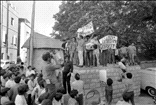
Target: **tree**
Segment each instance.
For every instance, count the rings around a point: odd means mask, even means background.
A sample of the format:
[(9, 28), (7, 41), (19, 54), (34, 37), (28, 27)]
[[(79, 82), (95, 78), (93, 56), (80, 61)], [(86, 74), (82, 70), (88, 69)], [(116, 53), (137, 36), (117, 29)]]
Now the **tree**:
[[(133, 42), (137, 42), (138, 36), (142, 37), (141, 38), (141, 44), (143, 49), (146, 49), (145, 53), (150, 53), (145, 55), (147, 55), (151, 56), (152, 54), (156, 54), (156, 46), (155, 41), (156, 43), (155, 35), (156, 31), (155, 18), (154, 9), (156, 6), (156, 2), (154, 1), (78, 1), (80, 2), (72, 1), (65, 1), (67, 2), (62, 2), (62, 5), (60, 5), (60, 9), (59, 13), (55, 14), (54, 17), (56, 20), (56, 22), (53, 28), (54, 30), (59, 32), (60, 37), (66, 36), (71, 37), (76, 34), (76, 31), (81, 27), (85, 25), (89, 22), (92, 21), (94, 26), (94, 29), (99, 38), (100, 38), (108, 34), (112, 34), (118, 36), (119, 42), (119, 46), (123, 44), (128, 45)], [(152, 16), (152, 19), (147, 19), (145, 18)], [(148, 20), (146, 21), (141, 21), (143, 20)]]

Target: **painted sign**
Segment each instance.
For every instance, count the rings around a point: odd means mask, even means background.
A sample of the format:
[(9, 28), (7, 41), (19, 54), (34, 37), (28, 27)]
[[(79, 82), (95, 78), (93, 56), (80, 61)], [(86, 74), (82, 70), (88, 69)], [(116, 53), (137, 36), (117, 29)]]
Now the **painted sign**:
[(102, 50), (111, 49), (116, 49), (117, 41), (118, 37), (113, 35), (108, 35), (104, 37), (99, 40), (99, 41), (101, 44), (101, 48)]
[(92, 34), (94, 31), (93, 25), (92, 21), (90, 22), (86, 25), (81, 28), (79, 28), (77, 32), (78, 32), (78, 35), (86, 36)]

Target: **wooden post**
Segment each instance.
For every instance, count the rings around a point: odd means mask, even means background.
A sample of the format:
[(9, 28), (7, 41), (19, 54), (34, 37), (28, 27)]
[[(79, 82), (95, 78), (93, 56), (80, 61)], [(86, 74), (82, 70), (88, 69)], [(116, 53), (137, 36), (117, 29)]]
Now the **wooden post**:
[(30, 52), (29, 57), (30, 55), (29, 60), (29, 65), (33, 66), (33, 54), (34, 40), (34, 31), (35, 17), (35, 1), (33, 1), (32, 13), (31, 24), (31, 29), (30, 42), (30, 49), (29, 47)]

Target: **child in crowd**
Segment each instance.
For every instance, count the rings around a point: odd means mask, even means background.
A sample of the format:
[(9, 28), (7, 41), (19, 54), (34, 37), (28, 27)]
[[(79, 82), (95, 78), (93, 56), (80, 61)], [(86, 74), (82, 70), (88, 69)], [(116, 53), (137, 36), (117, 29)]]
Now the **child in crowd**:
[(71, 84), (71, 88), (77, 90), (78, 92), (78, 96), (77, 100), (79, 104), (79, 105), (83, 105), (83, 99), (84, 87), (84, 83), (81, 79), (80, 81), (80, 76), (77, 72), (75, 75), (75, 81)]
[(61, 100), (62, 98), (62, 94), (60, 93), (56, 93), (52, 102), (52, 105), (62, 105), (63, 104)]
[(127, 95), (125, 94), (123, 94), (123, 101), (119, 101), (115, 104), (118, 105), (133, 105), (129, 103), (129, 99)]
[(10, 89), (8, 88), (2, 88), (0, 92), (1, 97), (0, 101), (1, 105), (2, 105), (6, 102), (10, 101), (7, 93)]
[(38, 85), (34, 88), (31, 94), (32, 99), (34, 96), (35, 98), (35, 103), (37, 103), (38, 97), (44, 93), (46, 92), (46, 90), (44, 84), (45, 80), (40, 80), (39, 82), (38, 80)]
[(9, 72), (8, 77), (9, 78), (5, 85), (5, 87), (11, 88), (14, 87), (15, 83), (14, 81), (15, 75), (14, 73), (10, 73)]
[(26, 99), (25, 96), (26, 91), (25, 86), (26, 85), (22, 85), (18, 87), (18, 93), (15, 99), (15, 105), (27, 105)]
[(21, 75), (21, 79), (20, 83), (22, 84), (26, 84), (25, 81), (26, 79), (25, 74), (23, 74)]
[(134, 100), (134, 82), (132, 76), (133, 78), (132, 73), (127, 73), (126, 75), (127, 77), (124, 81), (126, 88), (124, 92), (125, 95), (127, 95), (129, 100), (131, 101), (132, 105), (135, 105)]
[(105, 94), (106, 102), (109, 104), (107, 105), (111, 105), (113, 92), (113, 86), (112, 88), (113, 80), (110, 78), (107, 79), (107, 84), (105, 88)]
[(28, 94), (28, 105), (31, 105), (33, 101), (32, 99), (31, 101), (31, 94), (36, 85), (35, 80), (34, 82), (35, 76), (36, 75), (32, 74), (30, 76), (30, 80), (28, 82), (29, 91), (27, 92)]
[(78, 92), (77, 90), (72, 90), (70, 93), (70, 97), (68, 101), (68, 105), (78, 105), (78, 103), (76, 99)]

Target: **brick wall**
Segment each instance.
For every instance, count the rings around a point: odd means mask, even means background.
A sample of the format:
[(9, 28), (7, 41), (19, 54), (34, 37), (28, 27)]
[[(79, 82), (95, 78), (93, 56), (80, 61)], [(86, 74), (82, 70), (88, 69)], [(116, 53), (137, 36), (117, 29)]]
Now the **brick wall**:
[[(119, 68), (115, 67), (103, 67), (99, 68), (75, 68), (75, 72), (76, 72), (80, 73), (81, 77), (81, 78), (84, 82), (85, 83), (84, 86), (84, 90), (85, 88), (84, 93), (85, 95), (84, 96), (86, 105), (89, 105), (89, 102), (86, 101), (89, 99), (86, 99), (86, 94), (91, 90), (97, 90), (99, 91), (101, 100), (105, 100), (105, 86), (100, 82), (100, 78), (99, 76), (100, 70), (106, 70), (107, 79), (108, 78), (112, 78), (113, 80), (113, 103), (115, 103), (119, 100), (122, 99), (122, 94), (125, 88), (123, 83), (117, 81), (119, 77), (119, 75), (121, 71)], [(132, 73), (133, 75), (133, 79), (135, 83), (135, 91), (134, 89), (135, 96), (138, 96), (140, 93), (140, 77), (139, 73), (140, 67), (138, 66), (131, 66), (133, 67), (128, 67), (128, 71)], [(96, 98), (97, 97), (93, 98), (96, 99)]]

